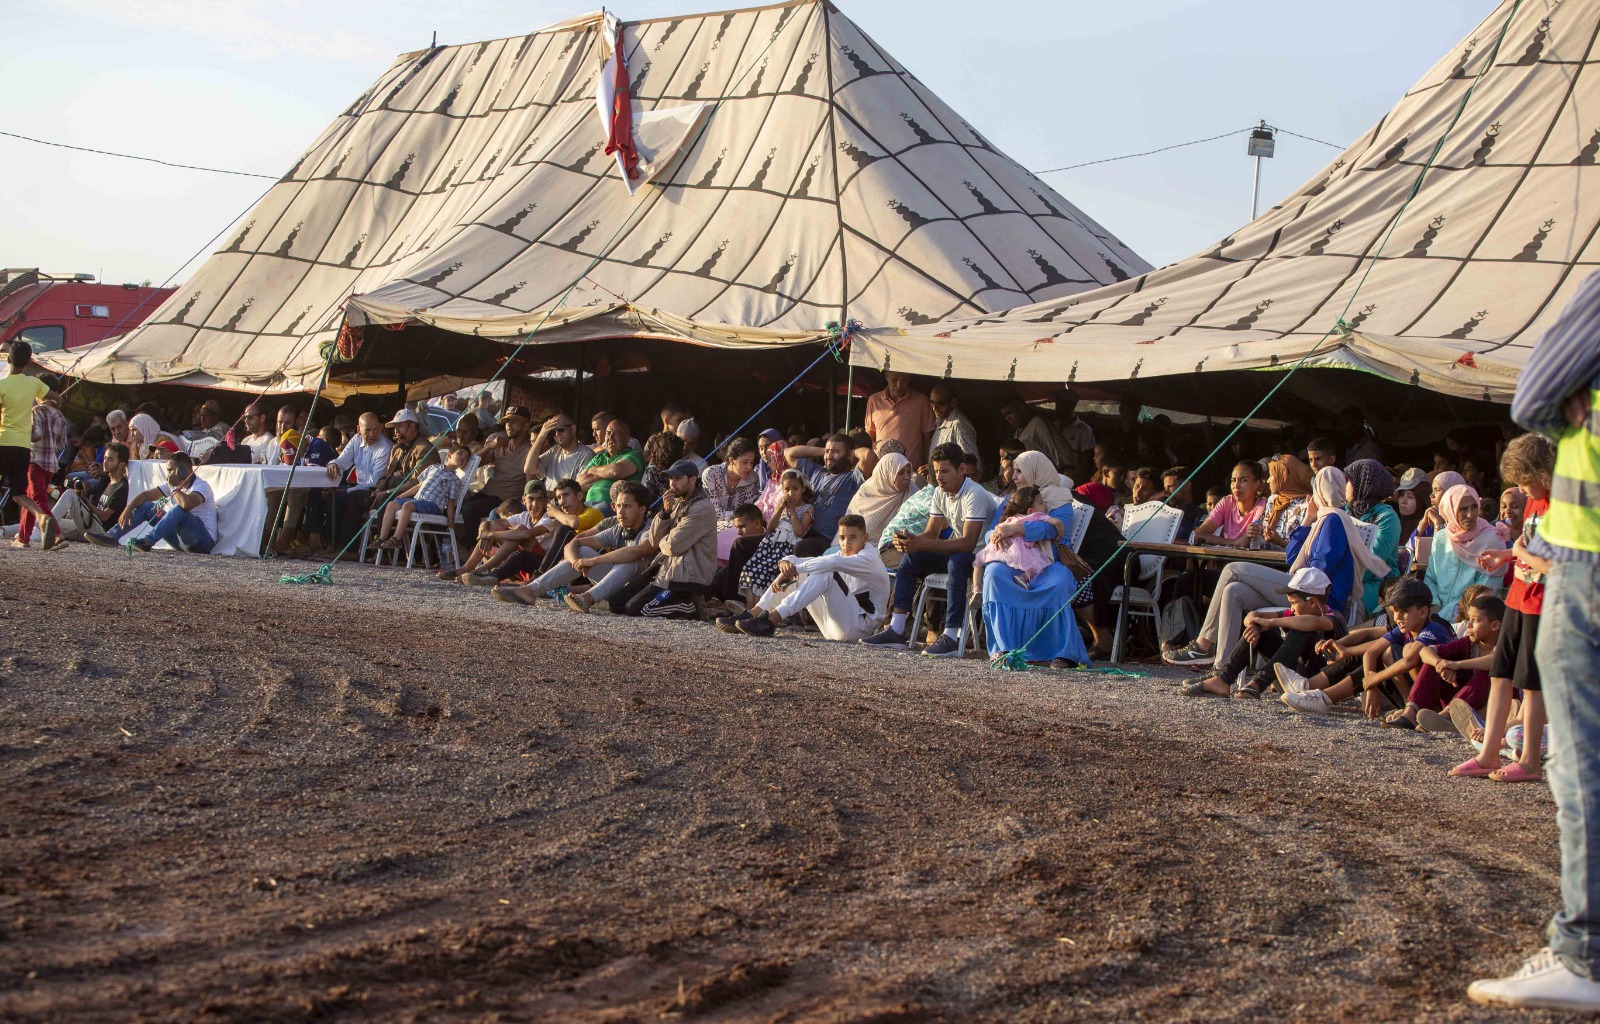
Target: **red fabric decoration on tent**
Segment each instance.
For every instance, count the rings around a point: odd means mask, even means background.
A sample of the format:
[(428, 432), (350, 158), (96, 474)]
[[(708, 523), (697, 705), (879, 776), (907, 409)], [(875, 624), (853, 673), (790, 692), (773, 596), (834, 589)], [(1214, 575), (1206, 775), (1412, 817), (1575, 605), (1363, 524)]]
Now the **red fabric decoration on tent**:
[(1465, 353), (1456, 360), (1456, 364), (1470, 368), (1477, 369), (1475, 358), (1475, 354), (1471, 352)]
[(345, 361), (352, 360), (360, 349), (364, 339), (364, 335), (360, 328), (355, 327), (347, 322), (342, 326), (337, 341), (337, 347), (341, 358)]
[(614, 46), (615, 88), (610, 115), (610, 133), (605, 149), (607, 156), (620, 152), (623, 165), (630, 180), (639, 178), (638, 157), (633, 138), (633, 123), (630, 87), (622, 49), (622, 33), (619, 26)]

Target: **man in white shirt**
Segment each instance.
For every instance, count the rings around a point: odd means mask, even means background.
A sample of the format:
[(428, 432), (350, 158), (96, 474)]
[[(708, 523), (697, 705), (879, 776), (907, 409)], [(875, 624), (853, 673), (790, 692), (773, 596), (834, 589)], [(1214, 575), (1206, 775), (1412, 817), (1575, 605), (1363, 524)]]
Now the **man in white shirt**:
[(1016, 438), (1024, 444), (1026, 449), (1040, 452), (1048, 456), (1054, 464), (1060, 467), (1063, 453), (1059, 451), (1056, 438), (1045, 419), (1019, 397), (1014, 397), (1001, 408), (1002, 416), (1013, 431)]
[[(208, 483), (196, 476), (192, 459), (184, 452), (170, 454), (165, 467), (166, 481), (131, 498), (118, 522), (118, 526), (103, 536), (88, 535), (87, 540), (102, 546), (115, 547), (139, 526), (153, 521), (154, 525), (149, 531), (129, 541), (129, 546), (145, 552), (164, 541), (171, 542), (192, 553), (205, 554), (212, 550), (218, 536), (217, 511), (214, 493)], [(164, 509), (156, 504), (165, 499)]]
[(958, 396), (954, 387), (948, 382), (942, 381), (929, 390), (929, 399), (938, 421), (931, 436), (930, 450), (946, 443), (956, 444), (965, 452), (977, 459), (980, 455), (975, 428), (972, 423), (958, 407)]
[(866, 522), (861, 515), (847, 514), (839, 520), (837, 535), (839, 551), (812, 558), (785, 557), (780, 563), (777, 579), (756, 604), (757, 613), (719, 619), (716, 625), (725, 632), (737, 632), (756, 637), (770, 637), (781, 622), (806, 609), (827, 640), (853, 642), (869, 636), (889, 604), (892, 583), (877, 548), (868, 544)]
[(252, 403), (244, 412), (243, 421), (246, 432), (242, 442), (251, 451), (251, 463), (256, 464), (269, 464), (278, 461), (279, 450), (276, 436), (268, 430), (269, 417), (267, 409), (259, 403)]
[(575, 421), (563, 412), (546, 419), (534, 439), (525, 463), (525, 477), (529, 480), (542, 479), (548, 492), (553, 492), (559, 480), (576, 478), (580, 470), (593, 458), (594, 450), (580, 441)]
[[(1057, 468), (1077, 480), (1087, 480), (1093, 473), (1092, 457), (1096, 441), (1092, 427), (1077, 415), (1078, 396), (1070, 389), (1062, 389), (1055, 397), (1056, 416), (1055, 432), (1060, 459), (1057, 463)], [(1167, 465), (1176, 460), (1166, 460)]]
[[(921, 534), (898, 533), (893, 540), (894, 547), (905, 554), (896, 571), (891, 620), (881, 631), (860, 641), (863, 645), (878, 647), (907, 646), (907, 620), (918, 583), (929, 575), (948, 573), (948, 583), (944, 633), (922, 651), (930, 657), (950, 657), (962, 654), (957, 639), (967, 608), (967, 597), (978, 541), (995, 510), (995, 497), (963, 473), (964, 453), (953, 444), (936, 448), (930, 457), (930, 468), (937, 484), (927, 524)], [(940, 537), (947, 525), (952, 531), (951, 538)]]
[(338, 506), (338, 520), (335, 526), (330, 556), (345, 547), (361, 530), (370, 506), (373, 492), (386, 475), (392, 444), (383, 434), (383, 420), (375, 414), (368, 412), (361, 415), (358, 421), (358, 434), (338, 457), (328, 464), (326, 471), (331, 481), (337, 482), (345, 478), (353, 469), (356, 477), (354, 485), (342, 493)]

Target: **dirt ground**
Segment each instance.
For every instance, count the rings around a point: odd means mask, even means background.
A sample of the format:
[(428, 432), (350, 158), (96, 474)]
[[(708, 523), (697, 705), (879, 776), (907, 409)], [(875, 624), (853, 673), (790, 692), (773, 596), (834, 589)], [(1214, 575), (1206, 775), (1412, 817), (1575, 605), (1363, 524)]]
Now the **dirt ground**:
[(874, 652), (724, 637), (701, 625), (613, 623), (495, 604), (463, 589), (341, 568), (334, 588), (280, 586), (277, 566), (159, 554), (137, 559), (75, 547), (62, 554), (0, 552), (0, 1012), (5, 1021), (831, 1021), (1489, 1021), (1509, 1018), (1464, 1004), (1466, 981), (1510, 968), (1533, 949), (1556, 892), (1554, 813), (1546, 790), (1445, 780), (1454, 747), (1418, 762), (1417, 743), (1352, 721), (1305, 731), (1281, 706), (1178, 700), (1165, 680), (994, 671)]

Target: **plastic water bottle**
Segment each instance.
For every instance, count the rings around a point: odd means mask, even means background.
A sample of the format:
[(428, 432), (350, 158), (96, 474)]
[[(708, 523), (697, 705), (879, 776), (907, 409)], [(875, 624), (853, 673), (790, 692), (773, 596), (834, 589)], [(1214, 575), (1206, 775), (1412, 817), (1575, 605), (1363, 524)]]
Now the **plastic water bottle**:
[(1259, 551), (1263, 549), (1264, 545), (1263, 531), (1258, 522), (1249, 527), (1250, 534), (1248, 541), (1248, 549), (1251, 551)]

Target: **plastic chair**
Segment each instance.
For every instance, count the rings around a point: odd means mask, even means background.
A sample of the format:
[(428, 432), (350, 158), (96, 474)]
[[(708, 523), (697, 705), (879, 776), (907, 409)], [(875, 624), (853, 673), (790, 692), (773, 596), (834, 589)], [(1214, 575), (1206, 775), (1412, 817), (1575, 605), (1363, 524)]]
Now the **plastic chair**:
[(1092, 515), (1094, 511), (1093, 506), (1074, 499), (1071, 504), (1073, 514), (1071, 531), (1068, 540), (1071, 551), (1078, 552), (1089, 528)]
[(442, 569), (443, 557), (441, 539), (449, 543), (453, 567), (461, 565), (456, 530), (461, 525), (464, 500), (481, 457), (473, 454), (465, 467), (457, 473), (460, 484), (452, 516), (425, 514), (413, 514), (411, 521), (411, 536), (408, 549), (407, 568), (415, 567), (417, 553), (422, 550), (426, 565), (426, 550), (422, 543), (424, 536), (433, 538), (437, 562)]
[[(935, 573), (924, 578), (916, 600), (908, 631), (907, 649), (914, 649), (918, 632), (921, 627), (925, 606), (931, 591), (944, 595), (933, 597), (938, 601), (948, 601), (949, 575), (945, 573)], [(964, 657), (970, 639), (975, 650), (980, 650), (981, 619), (976, 617), (976, 610), (969, 605), (964, 611), (962, 623), (958, 631), (958, 648)]]
[[(1126, 537), (1149, 543), (1172, 544), (1182, 523), (1182, 510), (1153, 501), (1125, 508), (1121, 533)], [(1112, 601), (1127, 604), (1127, 619), (1148, 618), (1155, 627), (1159, 622), (1160, 609), (1158, 597), (1166, 580), (1165, 573), (1166, 557), (1162, 555), (1129, 555), (1140, 558), (1141, 567), (1149, 566), (1149, 571), (1138, 573), (1140, 580), (1153, 575), (1155, 580), (1148, 588), (1136, 586), (1129, 591), (1120, 583), (1113, 592)], [(1110, 663), (1121, 664), (1126, 637), (1122, 625), (1123, 618), (1119, 614)]]

